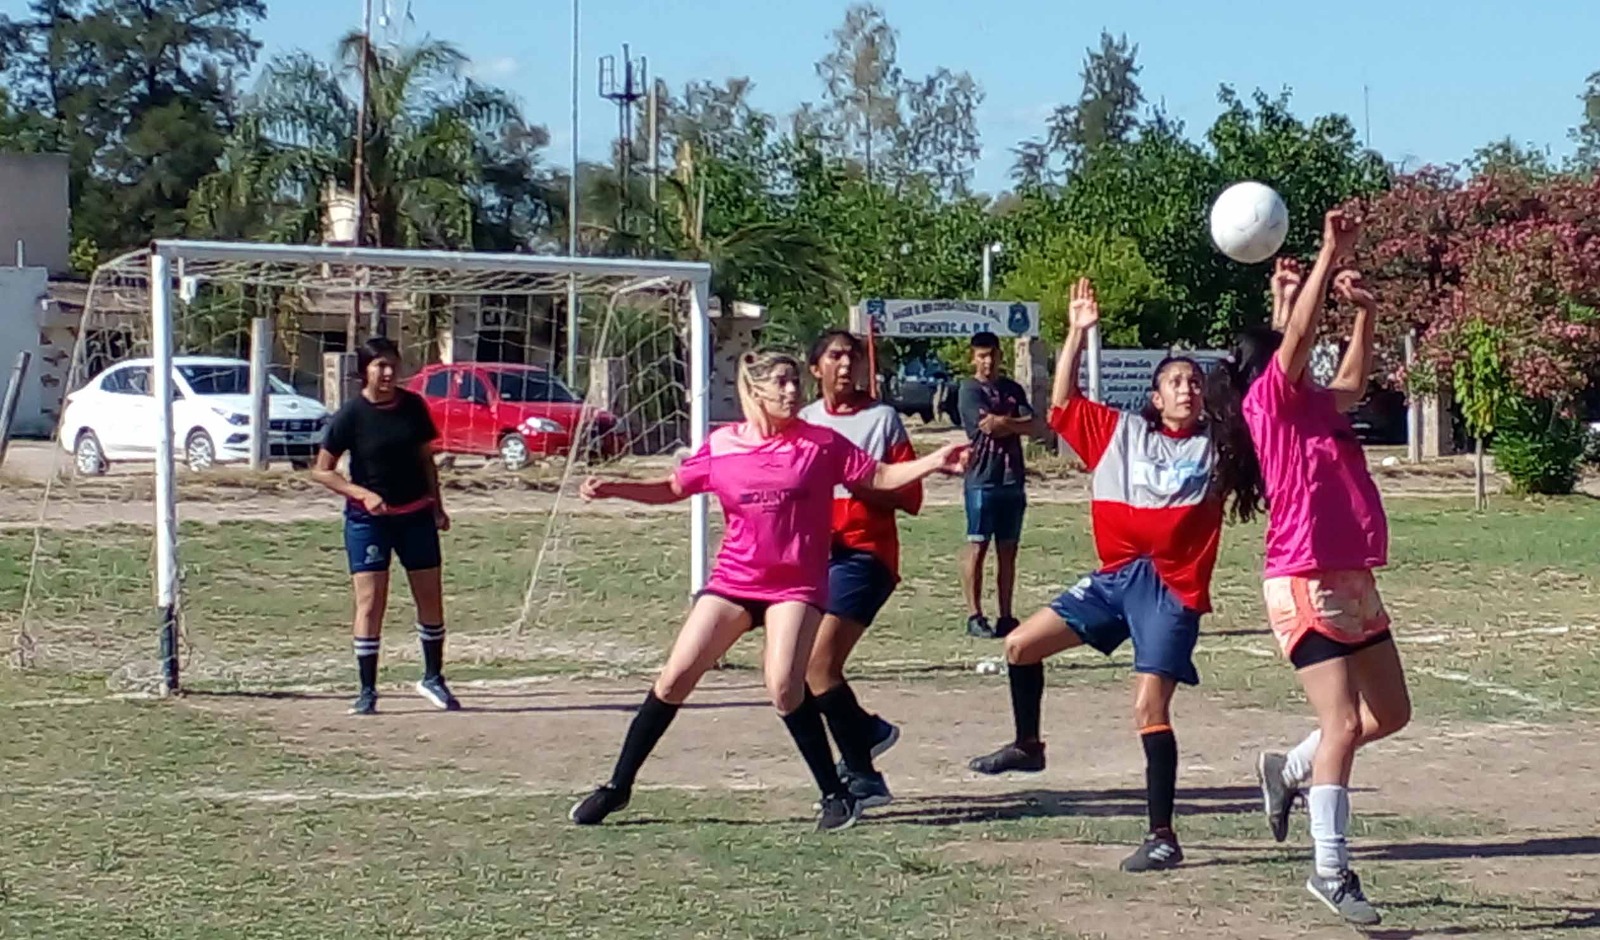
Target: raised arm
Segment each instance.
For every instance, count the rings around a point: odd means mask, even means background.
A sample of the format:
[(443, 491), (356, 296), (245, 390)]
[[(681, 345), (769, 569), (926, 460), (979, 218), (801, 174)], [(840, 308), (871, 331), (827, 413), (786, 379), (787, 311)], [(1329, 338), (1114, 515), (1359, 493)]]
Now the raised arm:
[(1309, 363), (1330, 281), (1335, 271), (1351, 255), (1359, 230), (1354, 220), (1337, 208), (1326, 213), (1322, 246), (1305, 283), (1292, 304), (1282, 343), (1277, 353), (1277, 361), (1290, 383), (1299, 383)]
[(1088, 278), (1081, 278), (1072, 288), (1069, 309), (1069, 331), (1057, 362), (1052, 388), (1052, 407), (1065, 408), (1071, 399), (1082, 397), (1078, 376), (1081, 356), (1090, 330), (1097, 328), (1099, 321), (1099, 311), (1092, 284)]
[(883, 491), (895, 491), (919, 481), (936, 472), (958, 474), (964, 471), (968, 453), (968, 444), (949, 444), (923, 457), (908, 462), (890, 463), (878, 463), (870, 478), (863, 482), (863, 489)]
[(584, 480), (580, 488), (580, 497), (587, 501), (598, 499), (619, 499), (649, 505), (665, 505), (679, 501), (691, 494), (681, 486), (677, 477), (673, 476), (645, 481), (607, 481), (591, 476)]
[(1299, 292), (1304, 277), (1298, 260), (1292, 257), (1279, 257), (1275, 262), (1273, 273), (1270, 280), (1272, 300), (1272, 314), (1271, 329), (1281, 332), (1286, 328), (1292, 307)]
[(1334, 393), (1336, 405), (1342, 411), (1351, 411), (1364, 399), (1371, 373), (1377, 302), (1375, 296), (1365, 284), (1360, 274), (1352, 269), (1344, 269), (1334, 279), (1334, 296), (1357, 307), (1357, 313), (1349, 345), (1342, 360), (1337, 375), (1328, 388)]

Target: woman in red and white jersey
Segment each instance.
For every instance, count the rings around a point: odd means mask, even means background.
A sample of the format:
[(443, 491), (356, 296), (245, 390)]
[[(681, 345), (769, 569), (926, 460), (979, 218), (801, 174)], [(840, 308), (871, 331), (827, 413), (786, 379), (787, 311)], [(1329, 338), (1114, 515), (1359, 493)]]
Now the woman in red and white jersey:
[[(891, 793), (872, 761), (895, 744), (901, 734), (895, 725), (863, 709), (843, 674), (846, 661), (896, 587), (899, 579), (899, 537), (895, 515), (898, 510), (916, 515), (922, 504), (922, 485), (918, 482), (895, 492), (877, 492), (838, 486), (834, 497), (828, 600), (807, 672), (807, 684), (817, 700), (843, 758), (838, 771), (862, 809), (890, 803)], [(906, 430), (894, 408), (873, 398), (856, 380), (865, 359), (862, 341), (846, 330), (830, 330), (815, 340), (808, 357), (809, 368), (819, 387), (821, 398), (803, 408), (799, 416), (808, 423), (829, 427), (884, 464), (916, 459)]]

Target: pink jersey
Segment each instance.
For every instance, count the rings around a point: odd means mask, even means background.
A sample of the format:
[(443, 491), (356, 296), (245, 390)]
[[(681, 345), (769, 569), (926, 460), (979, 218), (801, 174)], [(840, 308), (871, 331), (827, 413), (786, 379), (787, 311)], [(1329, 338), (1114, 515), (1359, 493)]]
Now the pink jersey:
[(1348, 418), (1337, 409), (1332, 392), (1307, 379), (1292, 384), (1275, 357), (1247, 393), (1242, 410), (1259, 458), (1270, 508), (1265, 553), (1266, 578), (1379, 568), (1387, 563), (1388, 534), (1386, 515), (1362, 449)]
[(820, 607), (826, 602), (834, 487), (864, 485), (875, 473), (879, 462), (834, 430), (796, 420), (776, 436), (762, 438), (745, 423), (715, 429), (699, 450), (676, 469), (675, 479), (685, 494), (715, 493), (725, 517), (724, 537), (705, 589), (736, 598), (772, 602), (798, 600)]

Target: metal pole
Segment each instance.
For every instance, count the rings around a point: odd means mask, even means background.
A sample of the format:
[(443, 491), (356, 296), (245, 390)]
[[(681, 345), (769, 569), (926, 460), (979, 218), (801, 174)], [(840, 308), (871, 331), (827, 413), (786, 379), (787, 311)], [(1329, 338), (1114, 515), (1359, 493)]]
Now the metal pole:
[(982, 253), (982, 298), (986, 300), (990, 298), (992, 283), (992, 263), (991, 258), (992, 244), (985, 243)]
[[(1406, 402), (1406, 416), (1408, 461), (1414, 464), (1421, 462), (1422, 408), (1420, 399), (1413, 393), (1408, 392)], [(1404, 338), (1404, 361), (1408, 371), (1414, 366), (1416, 354), (1416, 333), (1414, 329), (1407, 332)]]
[(658, 115), (659, 101), (659, 82), (652, 80), (649, 85), (648, 102), (648, 133), (650, 150), (648, 167), (649, 171), (649, 197), (651, 205), (650, 245), (653, 251), (656, 245), (660, 220), (659, 202), (658, 198), (660, 169), (660, 132)]
[(1088, 396), (1091, 401), (1102, 402), (1101, 363), (1102, 344), (1100, 328), (1096, 326), (1089, 330), (1087, 338), (1087, 344)]
[(261, 472), (267, 468), (270, 454), (269, 374), (268, 369), (273, 341), (271, 319), (262, 317), (252, 319), (249, 379), (250, 411), (250, 469)]
[(24, 350), (19, 352), (6, 389), (3, 401), (0, 401), (0, 465), (3, 465), (9, 441), (10, 431), (20, 400), (20, 396), (25, 376), (31, 360), (31, 351)]
[(156, 598), (164, 692), (171, 694), (179, 691), (176, 491), (175, 486), (173, 398), (173, 332), (170, 263), (161, 253), (150, 256), (150, 283), (153, 355), (152, 385), (157, 407), (157, 439), (155, 443), (156, 573)]
[[(579, 90), (580, 68), (579, 58), (580, 20), (579, 0), (572, 0), (571, 25), (571, 121), (570, 132), (571, 166), (568, 189), (568, 255), (576, 258), (579, 254), (578, 236), (579, 114)], [(575, 274), (568, 276), (566, 313), (566, 328), (567, 336), (565, 377), (569, 387), (575, 387), (579, 346), (579, 318), (577, 281)]]
[[(692, 449), (697, 451), (704, 443), (709, 433), (710, 330), (709, 317), (710, 298), (708, 280), (700, 279), (695, 282), (691, 299), (689, 334), (690, 425)], [(691, 592), (698, 593), (706, 583), (709, 557), (708, 546), (709, 507), (706, 494), (692, 496), (691, 513)]]
[[(367, 131), (367, 113), (370, 96), (370, 75), (372, 0), (364, 0), (360, 72), (360, 101), (357, 118), (354, 167), (355, 212), (356, 216), (355, 247), (362, 247), (366, 205), (365, 190), (365, 138)], [(361, 292), (353, 294), (352, 318), (348, 330), (348, 352), (355, 349), (355, 326), (359, 321), (361, 302)], [(369, 335), (378, 335), (381, 321), (381, 311), (375, 303), (368, 326)]]

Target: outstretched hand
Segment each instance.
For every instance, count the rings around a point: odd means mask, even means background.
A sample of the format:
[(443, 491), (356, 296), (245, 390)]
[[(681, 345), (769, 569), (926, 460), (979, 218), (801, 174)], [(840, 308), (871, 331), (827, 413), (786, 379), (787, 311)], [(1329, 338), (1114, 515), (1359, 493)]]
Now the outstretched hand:
[(1086, 277), (1081, 277), (1074, 285), (1071, 290), (1069, 309), (1069, 324), (1073, 330), (1087, 330), (1096, 326), (1101, 318), (1092, 282)]
[(1335, 278), (1333, 288), (1334, 294), (1339, 300), (1368, 309), (1376, 307), (1377, 299), (1359, 271), (1351, 268), (1347, 268), (1340, 271)]
[(969, 458), (969, 446), (964, 443), (953, 443), (940, 448), (935, 454), (938, 458), (938, 471), (950, 475), (960, 475), (965, 472)]
[(1326, 214), (1323, 236), (1324, 246), (1332, 251), (1336, 261), (1344, 263), (1353, 257), (1355, 247), (1360, 231), (1360, 226), (1355, 217), (1340, 209), (1333, 209)]
[(1297, 258), (1280, 256), (1276, 259), (1270, 281), (1272, 295), (1276, 303), (1292, 305), (1303, 283), (1303, 273), (1300, 263)]

